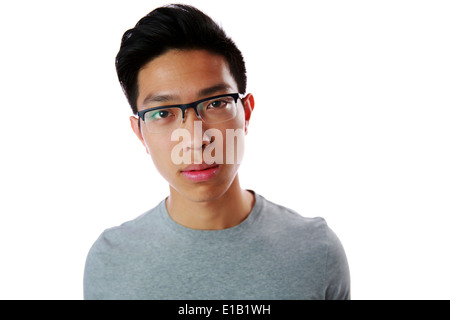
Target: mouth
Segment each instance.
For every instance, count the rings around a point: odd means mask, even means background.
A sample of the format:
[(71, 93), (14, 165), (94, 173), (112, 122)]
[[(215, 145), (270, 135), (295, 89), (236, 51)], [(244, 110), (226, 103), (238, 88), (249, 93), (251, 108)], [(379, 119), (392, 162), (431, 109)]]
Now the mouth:
[(202, 164), (198, 165), (191, 165), (181, 170), (181, 174), (186, 178), (191, 181), (196, 182), (207, 181), (215, 177), (219, 171), (220, 168), (218, 164), (206, 165), (208, 164)]

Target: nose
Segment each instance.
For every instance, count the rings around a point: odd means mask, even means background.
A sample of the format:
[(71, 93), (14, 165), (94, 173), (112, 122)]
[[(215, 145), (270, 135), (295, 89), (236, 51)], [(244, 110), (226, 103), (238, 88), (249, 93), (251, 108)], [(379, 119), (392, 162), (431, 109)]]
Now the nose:
[(198, 117), (194, 109), (190, 108), (185, 111), (184, 119), (181, 127), (190, 132), (191, 141), (185, 143), (185, 150), (188, 151), (192, 150), (196, 152), (201, 151), (211, 143), (211, 137), (205, 134), (204, 135), (205, 129), (203, 125), (203, 121)]

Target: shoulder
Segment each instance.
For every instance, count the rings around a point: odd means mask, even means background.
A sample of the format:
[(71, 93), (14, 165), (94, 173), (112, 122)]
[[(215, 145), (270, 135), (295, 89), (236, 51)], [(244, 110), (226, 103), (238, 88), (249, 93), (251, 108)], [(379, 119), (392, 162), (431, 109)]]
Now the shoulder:
[(117, 226), (104, 230), (90, 248), (86, 258), (84, 273), (84, 295), (85, 299), (102, 299), (107, 298), (116, 291), (114, 287), (118, 280), (116, 276), (118, 272), (123, 274), (126, 268), (140, 257), (147, 244), (152, 241), (152, 237), (157, 233), (154, 230), (159, 228), (158, 213), (158, 206), (157, 206), (134, 219)]
[(127, 247), (134, 246), (140, 243), (143, 237), (151, 237), (160, 227), (160, 221), (159, 208), (163, 202), (161, 203), (137, 217), (131, 220), (125, 222), (118, 226), (115, 226), (104, 230), (93, 244), (90, 250), (90, 254), (99, 253), (106, 251), (111, 252), (115, 249), (123, 250)]
[(258, 194), (261, 202), (261, 218), (265, 224), (269, 227), (278, 231), (278, 232), (282, 231), (301, 235), (310, 239), (313, 237), (315, 241), (319, 238), (324, 240), (327, 238), (328, 226), (324, 218), (320, 217), (307, 217), (303, 216), (296, 211), (292, 209), (268, 200)]
[(261, 197), (262, 203), (261, 218), (264, 222), (262, 223), (265, 234), (282, 244), (283, 250), (299, 257), (299, 261), (308, 260), (314, 270), (322, 274), (316, 279), (322, 279), (324, 294), (325, 299), (350, 299), (350, 277), (348, 264), (345, 251), (338, 237), (328, 225), (324, 218), (320, 217), (316, 217), (310, 218), (304, 217), (292, 209), (276, 204)]
[(325, 246), (324, 249), (327, 250), (330, 248), (341, 247), (341, 243), (336, 235), (328, 225), (326, 221), (323, 217), (307, 217), (303, 216), (293, 209), (280, 205), (266, 199), (259, 195), (261, 202), (261, 211), (260, 215), (264, 225), (266, 225), (268, 229), (274, 230), (277, 234), (284, 235), (294, 241), (298, 239), (303, 242), (309, 242), (319, 246)]
[(104, 230), (91, 247), (87, 255), (84, 270), (84, 299), (108, 299), (116, 296), (117, 290), (116, 286), (123, 284), (121, 279), (116, 276), (120, 274), (123, 279), (127, 279), (129, 273), (125, 272), (134, 266), (135, 262), (143, 257), (148, 244), (152, 242), (158, 233), (156, 230), (161, 229), (159, 209), (160, 204), (152, 209), (151, 209), (134, 219), (121, 224), (121, 225)]

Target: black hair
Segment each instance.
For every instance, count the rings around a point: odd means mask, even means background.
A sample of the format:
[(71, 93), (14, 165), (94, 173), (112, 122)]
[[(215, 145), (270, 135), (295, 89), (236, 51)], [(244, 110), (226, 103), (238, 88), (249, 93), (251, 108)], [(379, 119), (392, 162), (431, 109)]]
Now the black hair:
[(245, 93), (247, 80), (245, 63), (242, 54), (231, 38), (227, 36), (222, 28), (208, 16), (194, 7), (181, 4), (172, 4), (155, 9), (138, 21), (135, 27), (125, 32), (122, 38), (120, 49), (116, 57), (116, 69), (120, 83), (134, 114), (137, 113), (138, 84), (137, 82), (138, 74), (142, 67), (152, 60), (172, 49), (203, 49), (215, 54), (223, 56), (227, 62), (231, 73), (238, 86), (239, 93)]

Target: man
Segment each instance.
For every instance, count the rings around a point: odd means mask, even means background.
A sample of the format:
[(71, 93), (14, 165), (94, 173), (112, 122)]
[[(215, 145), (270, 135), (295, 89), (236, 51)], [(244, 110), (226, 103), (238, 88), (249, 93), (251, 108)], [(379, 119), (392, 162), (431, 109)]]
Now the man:
[[(251, 190), (244, 190), (240, 187), (238, 173), (245, 137), (255, 102), (252, 94), (246, 94), (246, 70), (242, 55), (234, 43), (215, 22), (194, 7), (183, 5), (170, 5), (156, 9), (140, 20), (135, 27), (124, 34), (116, 62), (119, 80), (135, 115), (130, 118), (132, 129), (147, 151), (159, 172), (169, 184), (169, 196), (152, 209), (135, 219), (103, 232), (89, 252), (86, 263), (84, 279), (84, 294), (87, 299), (350, 299), (349, 271), (344, 251), (337, 237), (321, 218), (305, 218), (293, 211), (273, 203)], [(145, 169), (140, 173), (145, 177)]]

